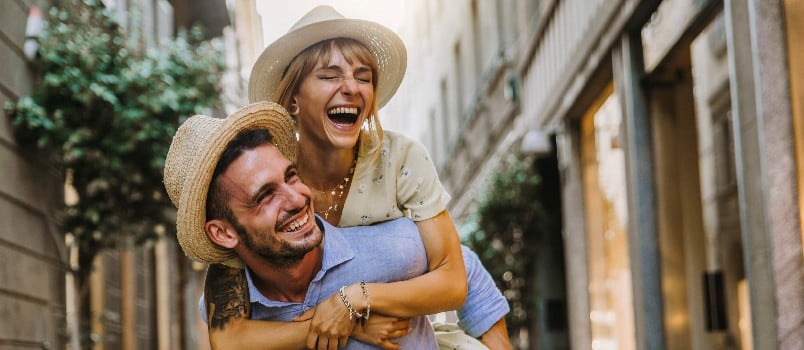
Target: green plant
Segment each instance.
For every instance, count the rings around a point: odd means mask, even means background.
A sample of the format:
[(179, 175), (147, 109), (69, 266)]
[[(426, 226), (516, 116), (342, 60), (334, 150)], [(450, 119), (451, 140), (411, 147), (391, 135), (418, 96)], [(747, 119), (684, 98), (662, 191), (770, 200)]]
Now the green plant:
[(170, 231), (175, 225), (169, 214), (172, 208), (162, 185), (163, 162), (173, 134), (180, 123), (192, 114), (209, 112), (209, 107), (217, 105), (220, 94), (219, 82), (224, 66), (220, 42), (202, 41), (200, 29), (191, 30), (186, 37), (171, 39), (157, 47), (144, 48), (128, 41), (117, 22), (98, 0), (60, 1), (48, 11), (35, 68), (39, 79), (31, 95), (5, 106), (14, 123), (16, 138), (21, 145), (38, 147), (63, 169), (77, 196), (77, 200), (66, 203), (61, 220), (63, 232), (73, 234), (79, 246), (79, 280), (86, 276), (94, 256), (100, 251), (126, 241), (142, 242), (160, 230)]
[(508, 300), (512, 311), (505, 317), (509, 331), (521, 328), (527, 328), (535, 313), (534, 285), (527, 282), (533, 279), (538, 244), (549, 228), (550, 219), (542, 203), (542, 181), (534, 166), (533, 158), (515, 154), (506, 159), (498, 172), (492, 177), (488, 186), (482, 194), (473, 217), (462, 226), (462, 231), (467, 233), (463, 241), (469, 247), (478, 254), (480, 259)]

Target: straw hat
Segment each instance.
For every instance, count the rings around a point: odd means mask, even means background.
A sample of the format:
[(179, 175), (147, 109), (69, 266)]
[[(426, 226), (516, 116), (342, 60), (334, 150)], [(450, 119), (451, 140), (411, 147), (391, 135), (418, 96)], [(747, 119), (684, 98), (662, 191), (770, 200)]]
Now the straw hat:
[(379, 75), (376, 92), (378, 108), (383, 107), (395, 93), (401, 82), (406, 69), (407, 59), (406, 49), (400, 37), (387, 27), (371, 21), (346, 18), (330, 6), (318, 6), (311, 10), (293, 25), (287, 34), (279, 38), (265, 48), (253, 67), (249, 79), (248, 94), (250, 102), (265, 100), (272, 101), (275, 90), (285, 70), (293, 59), (306, 48), (322, 41), (335, 38), (349, 38), (362, 42), (374, 55), (378, 61)]
[(196, 115), (191, 117), (180, 126), (174, 136), (166, 157), (164, 171), (164, 185), (171, 200), (177, 208), (177, 238), (186, 255), (192, 259), (208, 263), (223, 263), (236, 267), (243, 266), (232, 250), (222, 248), (214, 244), (207, 238), (204, 228), (206, 220), (206, 199), (212, 175), (221, 155), (228, 144), (242, 131), (264, 128), (269, 130), (274, 144), (290, 161), (295, 162), (297, 145), (292, 120), (285, 109), (277, 104), (269, 102), (259, 102), (243, 107), (225, 119)]

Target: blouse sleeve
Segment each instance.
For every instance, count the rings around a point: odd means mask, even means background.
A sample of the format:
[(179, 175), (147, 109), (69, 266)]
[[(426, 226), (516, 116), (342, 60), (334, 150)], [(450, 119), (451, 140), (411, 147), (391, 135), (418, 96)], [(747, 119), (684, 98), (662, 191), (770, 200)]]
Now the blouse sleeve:
[(398, 147), (391, 154), (400, 156), (399, 162), (391, 162), (399, 167), (397, 171), (396, 187), (397, 202), (402, 210), (409, 210), (411, 219), (415, 221), (422, 221), (433, 217), (446, 209), (450, 196), (446, 191), (440, 181), (435, 167), (429, 154), (424, 146), (418, 142), (400, 135), (396, 135), (400, 142), (394, 142), (392, 147)]
[(442, 186), (432, 161), (423, 145), (392, 131), (386, 131), (379, 153), (374, 159), (369, 153), (371, 147), (369, 138), (361, 134), (361, 146), (353, 181), (348, 194), (338, 226), (345, 227), (371, 224), (401, 217), (406, 215), (416, 222), (434, 217), (446, 208), (450, 197)]

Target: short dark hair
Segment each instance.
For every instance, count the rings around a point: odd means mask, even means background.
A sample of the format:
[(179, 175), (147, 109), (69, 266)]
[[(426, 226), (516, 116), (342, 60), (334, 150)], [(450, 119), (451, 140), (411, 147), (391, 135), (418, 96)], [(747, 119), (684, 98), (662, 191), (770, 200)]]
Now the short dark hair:
[(244, 130), (237, 134), (235, 138), (228, 143), (221, 156), (216, 166), (212, 176), (207, 194), (206, 207), (206, 220), (219, 219), (224, 219), (232, 223), (236, 223), (237, 221), (228, 205), (229, 193), (223, 189), (218, 180), (220, 175), (245, 151), (254, 149), (264, 144), (272, 142), (272, 137), (268, 129), (253, 129), (251, 130)]

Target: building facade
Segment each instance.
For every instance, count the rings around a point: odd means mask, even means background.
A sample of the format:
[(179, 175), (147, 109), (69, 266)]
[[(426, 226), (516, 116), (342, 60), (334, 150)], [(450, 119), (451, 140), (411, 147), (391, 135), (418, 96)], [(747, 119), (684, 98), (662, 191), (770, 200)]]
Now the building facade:
[[(598, 0), (538, 1), (465, 0), (452, 2), (409, 1), (400, 33), (409, 49), (408, 73), (395, 99), (382, 112), (384, 125), (407, 132), (428, 145), (446, 186), (453, 196), (450, 212), (459, 219), (467, 217), (484, 185), (505, 155), (522, 150), (523, 138), (541, 136), (555, 142), (539, 152), (553, 153), (561, 178), (563, 232), (569, 341), (571, 349), (799, 349), (804, 347), (804, 259), (801, 230), (804, 135), (802, 110), (804, 75), (801, 70), (804, 7), (798, 1), (710, 0)], [(550, 348), (550, 332), (530, 335), (529, 348)]]
[[(56, 214), (63, 197), (60, 171), (49, 165), (41, 156), (30, 150), (21, 148), (15, 141), (10, 120), (4, 110), (0, 111), (0, 165), (4, 169), (0, 173), (0, 230), (0, 294), (0, 348), (62, 348), (66, 342), (66, 315), (64, 277), (68, 269), (68, 258), (63, 235), (59, 232)], [(4, 3), (0, 16), (0, 83), (0, 105), (30, 93), (33, 79), (33, 72), (25, 48), (27, 18), (33, 5), (39, 5), (40, 1), (15, 0)]]

